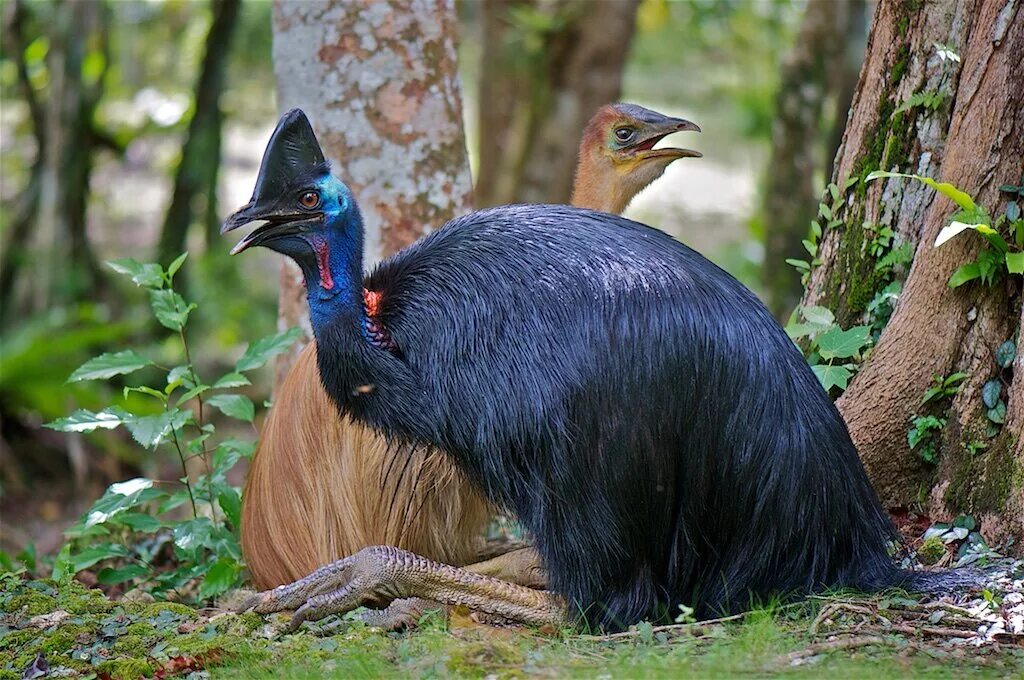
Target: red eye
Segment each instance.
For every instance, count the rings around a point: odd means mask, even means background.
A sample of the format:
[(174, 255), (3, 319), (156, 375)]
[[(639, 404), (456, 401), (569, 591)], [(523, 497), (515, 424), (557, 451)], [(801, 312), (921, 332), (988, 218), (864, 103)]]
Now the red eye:
[(317, 208), (320, 204), (320, 197), (318, 193), (314, 191), (306, 191), (301, 195), (299, 200), (301, 205), (305, 208), (310, 209)]

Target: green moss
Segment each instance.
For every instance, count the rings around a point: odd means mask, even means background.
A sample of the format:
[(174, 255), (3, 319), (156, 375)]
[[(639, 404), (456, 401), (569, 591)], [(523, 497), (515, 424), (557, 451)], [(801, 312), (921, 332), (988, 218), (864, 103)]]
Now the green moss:
[[(977, 514), (990, 512), (999, 513), (1004, 510), (1015, 480), (1019, 478), (1021, 471), (1009, 447), (1009, 437), (997, 437), (983, 453), (972, 455), (964, 445), (956, 457), (956, 464), (950, 473), (950, 483), (944, 495), (944, 501), (956, 511)], [(964, 441), (972, 441), (969, 435)]]
[(946, 554), (946, 550), (945, 546), (940, 538), (936, 536), (932, 536), (924, 541), (917, 551), (918, 556), (921, 562), (926, 565), (932, 565), (938, 562), (941, 557)]
[(0, 639), (0, 650), (11, 650), (16, 653), (23, 653), (24, 650), (35, 647), (42, 638), (39, 632), (35, 630), (27, 629), (25, 630), (16, 630), (6, 632)]
[(42, 593), (36, 592), (28, 592), (15, 596), (8, 601), (7, 607), (10, 612), (23, 613), (28, 616), (36, 616), (49, 613), (57, 609), (57, 599)]
[(197, 614), (196, 610), (183, 604), (167, 602), (160, 602), (156, 603), (124, 606), (126, 611), (133, 614), (137, 614), (142, 618), (157, 618), (163, 611), (168, 611), (179, 616), (192, 620), (197, 619)]
[(107, 676), (115, 680), (133, 680), (144, 677), (150, 677), (154, 674), (154, 670), (148, 661), (142, 659), (128, 658), (103, 661), (95, 667), (98, 675), (103, 676)]
[(126, 632), (129, 634), (149, 637), (157, 635), (157, 630), (151, 624), (143, 622), (136, 622), (138, 623), (133, 623), (127, 627)]
[(4, 669), (0, 669), (0, 680), (18, 680), (22, 677), (20, 674), (13, 671), (6, 670)]
[(105, 613), (114, 608), (115, 604), (106, 598), (101, 591), (87, 588), (77, 581), (72, 581), (59, 587), (56, 608), (61, 609), (75, 615)]
[(253, 612), (246, 612), (242, 614), (227, 614), (218, 618), (214, 624), (217, 631), (222, 634), (230, 634), (240, 636), (245, 636), (249, 635), (263, 625), (263, 620), (261, 616)]
[(460, 647), (450, 655), (447, 666), (452, 673), (458, 676), (480, 676), (487, 675), (486, 671), (493, 669), (502, 669), (503, 675), (513, 669), (522, 668), (524, 661), (524, 654), (521, 648), (499, 640), (490, 640), (464, 645)]
[(62, 624), (54, 630), (46, 633), (40, 650), (49, 656), (53, 654), (67, 654), (77, 645), (79, 636), (91, 636), (95, 633), (96, 627), (85, 624), (75, 624)]

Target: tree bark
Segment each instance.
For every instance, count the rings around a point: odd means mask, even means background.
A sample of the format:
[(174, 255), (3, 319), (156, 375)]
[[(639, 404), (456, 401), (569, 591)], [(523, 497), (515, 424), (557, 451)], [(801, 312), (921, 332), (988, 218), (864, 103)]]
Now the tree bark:
[[(274, 60), (280, 110), (302, 107), (309, 115), (334, 172), (350, 187), (359, 202), (365, 226), (364, 256), (368, 267), (471, 207), (472, 192), (462, 119), (462, 104), (456, 64), (456, 17), (452, 0), (320, 0), (302, 3), (279, 0), (274, 9)], [(290, 262), (282, 266), (279, 326), (300, 325), (306, 332), (304, 345), (311, 337), (302, 276)], [(297, 348), (277, 363), (278, 384), (290, 367), (301, 348)]]
[(23, 1), (18, 0), (9, 6), (9, 17), (5, 17), (4, 35), (6, 51), (15, 65), (18, 89), (27, 104), (32, 133), (36, 146), (36, 154), (32, 163), (27, 184), (19, 193), (17, 202), (11, 213), (7, 227), (8, 233), (0, 253), (0, 320), (5, 321), (14, 314), (16, 275), (22, 264), (39, 207), (42, 178), (46, 160), (46, 111), (30, 82), (28, 67), (24, 52), (26, 46), (28, 11)]
[[(995, 348), (1010, 337), (1021, 341), (1021, 278), (1009, 275), (990, 287), (976, 281), (952, 290), (947, 283), (954, 270), (976, 257), (982, 238), (967, 233), (935, 249), (934, 240), (957, 206), (919, 182), (898, 179), (865, 183), (866, 175), (876, 169), (912, 172), (948, 182), (966, 192), (994, 216), (1005, 211), (1006, 198), (997, 187), (1020, 182), (1024, 150), (1024, 9), (1008, 0), (938, 0), (931, 2), (883, 0), (878, 6), (853, 108), (832, 180), (841, 186), (847, 176), (860, 180), (847, 190), (837, 216), (843, 224), (825, 233), (818, 252), (822, 265), (813, 271), (802, 304), (821, 304), (833, 310), (842, 326), (864, 321), (871, 297), (885, 284), (870, 247), (871, 227), (889, 226), (916, 251), (898, 304), (877, 345), (838, 404), (883, 503), (888, 506), (924, 505), (935, 519), (969, 512), (982, 519), (982, 532), (993, 542), (1014, 535), (1018, 548), (1024, 544), (1021, 437), (1023, 374), (1020, 349), (1005, 394), (1010, 416), (996, 436), (989, 438), (980, 389), (999, 371), (994, 359)], [(958, 370), (969, 375), (949, 405), (937, 469), (927, 464), (906, 444), (910, 419), (921, 410), (922, 396), (936, 374), (946, 376)], [(914, 103), (918, 93), (944, 93), (937, 107)], [(949, 46), (961, 61), (942, 58), (935, 45)]]
[[(484, 5), (484, 59), (481, 70), (480, 127), (480, 163), (482, 183), (477, 194), (478, 207), (513, 202), (568, 203), (571, 195), (578, 140), (588, 120), (599, 107), (620, 98), (622, 73), (634, 29), (638, 0), (587, 2), (583, 0), (557, 0), (545, 3), (492, 1)], [(542, 15), (542, 29), (508, 25), (513, 8)]]
[(776, 96), (771, 153), (764, 193), (763, 215), (765, 239), (765, 258), (762, 277), (770, 308), (776, 318), (786, 319), (799, 300), (803, 290), (799, 275), (785, 260), (809, 258), (801, 242), (806, 236), (809, 222), (816, 216), (816, 188), (825, 169), (831, 174), (830, 165), (840, 140), (832, 137), (831, 122), (826, 117), (826, 104), (831, 100), (835, 109), (843, 115), (838, 129), (845, 127), (845, 116), (852, 98), (857, 72), (847, 77), (845, 66), (850, 52), (859, 66), (863, 52), (862, 32), (864, 4), (862, 0), (837, 3), (830, 0), (809, 0), (798, 34), (782, 65), (779, 90)]
[[(166, 265), (185, 250), (189, 227), (199, 218), (204, 226), (207, 243), (212, 239), (219, 239), (219, 219), (216, 200), (218, 169), (220, 165), (221, 134), (223, 115), (220, 105), (220, 96), (223, 90), (231, 42), (242, 0), (214, 0), (211, 4), (213, 18), (205, 43), (205, 51), (194, 95), (194, 110), (177, 170), (170, 205), (166, 215), (157, 250), (157, 261)], [(204, 202), (203, 206), (196, 205), (200, 196)]]

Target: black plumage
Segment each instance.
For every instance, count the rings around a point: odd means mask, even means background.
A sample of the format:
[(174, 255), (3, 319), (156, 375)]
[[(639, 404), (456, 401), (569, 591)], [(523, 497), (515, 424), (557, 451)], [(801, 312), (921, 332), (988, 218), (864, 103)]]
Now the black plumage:
[[(897, 569), (888, 552), (898, 539), (871, 487), (841, 417), (798, 350), (755, 296), (723, 270), (662, 232), (620, 217), (561, 205), (501, 206), (457, 219), (380, 264), (363, 282), (361, 276), (362, 224), (349, 189), (328, 174), (312, 182), (300, 174), (286, 195), (315, 189), (322, 196), (319, 217), (296, 229), (294, 220), (251, 235), (245, 244), (262, 243), (296, 258), (306, 275), (322, 380), (340, 409), (404, 444), (431, 444), (448, 453), (489, 498), (510, 510), (534, 536), (554, 590), (590, 625), (616, 629), (643, 619), (670, 620), (684, 603), (704, 617), (729, 612), (760, 598), (846, 586), (866, 589), (925, 585), (925, 579)], [(377, 317), (398, 349), (383, 349), (369, 334), (360, 289), (381, 293)], [(257, 196), (227, 227), (255, 218), (244, 213), (264, 200)]]

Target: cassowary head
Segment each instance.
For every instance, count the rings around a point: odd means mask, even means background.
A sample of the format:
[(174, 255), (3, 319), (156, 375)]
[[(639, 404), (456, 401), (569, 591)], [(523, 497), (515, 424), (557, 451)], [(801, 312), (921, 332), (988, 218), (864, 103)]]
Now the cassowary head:
[(576, 178), (577, 194), (573, 204), (596, 205), (595, 196), (613, 197), (611, 212), (621, 212), (632, 197), (660, 176), (670, 163), (681, 158), (703, 156), (700, 152), (688, 149), (667, 147), (655, 149), (655, 145), (668, 135), (684, 131), (701, 131), (697, 125), (687, 120), (667, 116), (635, 104), (619, 103), (603, 106), (589, 121), (583, 135)]
[(309, 121), (301, 110), (293, 109), (281, 118), (266, 148), (253, 194), (250, 202), (224, 220), (221, 234), (252, 223), (261, 223), (233, 247), (231, 255), (256, 245), (264, 246), (290, 257), (297, 262), (303, 271), (308, 285), (316, 281), (324, 292), (334, 289), (333, 273), (346, 260), (345, 255), (361, 251), (361, 223), (359, 213), (348, 187), (332, 175)]

